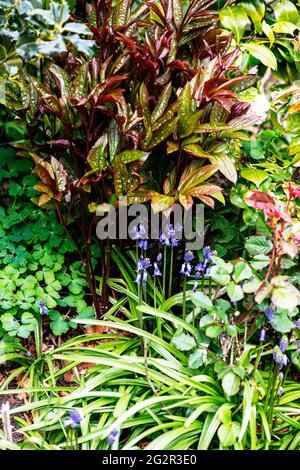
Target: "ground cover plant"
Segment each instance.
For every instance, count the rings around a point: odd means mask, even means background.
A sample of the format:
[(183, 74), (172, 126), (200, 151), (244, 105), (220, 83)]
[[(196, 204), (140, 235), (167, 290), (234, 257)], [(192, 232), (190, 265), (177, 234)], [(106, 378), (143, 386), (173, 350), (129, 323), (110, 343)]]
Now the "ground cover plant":
[[(54, 0), (1, 1), (0, 92), (1, 109), (0, 206), (0, 393), (1, 413), (0, 448), (47, 450), (187, 450), (299, 450), (300, 442), (300, 292), (299, 287), (300, 197), (299, 164), (300, 158), (299, 5), (295, 0), (265, 1), (162, 0), (158, 1), (98, 0), (91, 2)], [(193, 214), (193, 229), (202, 220), (203, 243), (191, 251), (181, 227), (171, 217), (154, 238), (148, 220), (141, 218), (130, 224), (126, 240), (118, 236), (123, 225), (116, 218), (112, 237), (99, 238), (100, 211), (112, 206), (118, 215), (125, 209), (133, 210), (140, 203), (147, 212), (165, 217), (179, 206)]]

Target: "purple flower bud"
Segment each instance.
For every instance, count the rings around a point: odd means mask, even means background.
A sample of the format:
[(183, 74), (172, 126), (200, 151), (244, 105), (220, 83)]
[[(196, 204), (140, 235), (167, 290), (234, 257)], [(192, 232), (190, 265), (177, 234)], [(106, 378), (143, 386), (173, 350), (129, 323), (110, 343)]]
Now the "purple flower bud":
[(298, 329), (300, 329), (300, 321), (299, 320), (295, 320), (294, 323), (295, 327)]
[(260, 332), (260, 342), (264, 342), (265, 340), (266, 331), (263, 327)]
[(138, 243), (138, 247), (141, 249), (147, 250), (148, 248), (148, 241), (146, 240), (140, 240)]
[(130, 233), (132, 239), (135, 240), (141, 239), (145, 239), (146, 231), (145, 227), (141, 224), (137, 224), (137, 225), (133, 227)]
[(112, 446), (115, 442), (117, 435), (118, 437), (119, 431), (117, 429), (113, 429), (109, 435), (107, 441), (109, 446)]
[(157, 276), (161, 276), (162, 274), (156, 262), (153, 263), (154, 269), (153, 275), (154, 277)]
[(146, 286), (148, 275), (146, 270), (144, 270), (143, 273), (143, 277), (142, 282), (143, 286)]
[(33, 354), (29, 351), (28, 351), (24, 354), (28, 357), (31, 357), (32, 355)]
[(265, 318), (266, 317), (271, 324), (274, 320), (276, 312), (273, 308), (269, 307), (264, 311)]
[(279, 342), (279, 346), (282, 352), (284, 352), (286, 349), (289, 343), (287, 336), (283, 336), (280, 340)]
[(83, 418), (81, 411), (77, 410), (72, 410), (69, 414), (69, 418), (64, 420), (63, 423), (65, 427), (71, 426), (69, 427), (73, 428), (76, 428)]
[(212, 251), (210, 247), (209, 246), (205, 246), (202, 251), (203, 253), (204, 258), (207, 258), (209, 262), (210, 260), (212, 255)]
[(166, 235), (162, 233), (159, 238), (159, 242), (163, 245), (170, 246), (170, 240), (165, 236)]
[(179, 243), (179, 239), (178, 241), (175, 237), (171, 237), (173, 238), (170, 238), (170, 242), (172, 247), (178, 247)]
[(162, 260), (162, 253), (159, 253), (157, 256), (156, 261), (159, 262)]
[(278, 380), (281, 381), (283, 380), (284, 376), (285, 375), (281, 372), (279, 372), (278, 375)]
[(278, 392), (277, 393), (280, 398), (284, 393), (284, 390), (281, 386), (278, 388)]
[(184, 275), (185, 276), (190, 276), (192, 271), (192, 267), (190, 263), (188, 262), (184, 262), (186, 263), (183, 263), (181, 267), (180, 274)]
[(49, 309), (48, 309), (44, 300), (40, 301), (40, 315), (45, 315), (49, 313)]
[(187, 263), (193, 260), (194, 259), (194, 255), (192, 251), (186, 251), (184, 255), (184, 261)]
[(282, 359), (282, 364), (285, 368), (287, 366), (288, 362), (288, 358), (286, 354), (283, 354)]

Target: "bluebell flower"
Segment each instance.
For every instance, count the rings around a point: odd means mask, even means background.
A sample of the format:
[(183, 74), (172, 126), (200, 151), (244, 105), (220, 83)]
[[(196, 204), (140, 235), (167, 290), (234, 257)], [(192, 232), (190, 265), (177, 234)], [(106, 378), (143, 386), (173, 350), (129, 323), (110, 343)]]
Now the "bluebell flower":
[(162, 253), (159, 253), (157, 256), (156, 261), (159, 262), (162, 260)]
[(31, 357), (32, 355), (33, 354), (29, 351), (28, 351), (24, 354), (28, 357)]
[(154, 270), (153, 275), (154, 277), (159, 276), (163, 275), (162, 274), (159, 268), (157, 263), (155, 261), (153, 264)]
[(146, 230), (144, 226), (144, 225), (140, 224), (140, 223), (133, 227), (130, 233), (131, 237), (133, 240), (146, 239)]
[(283, 368), (281, 367), (286, 367), (288, 363), (288, 359), (287, 355), (282, 352), (279, 346), (275, 346), (274, 350), (273, 351), (273, 358), (278, 365), (280, 370)]
[(143, 258), (141, 257), (137, 262), (137, 276), (135, 282), (139, 285), (142, 279), (142, 284), (145, 286), (148, 278), (147, 269), (151, 267), (153, 265), (152, 264), (149, 258)]
[(265, 309), (264, 314), (265, 316), (272, 325), (272, 321), (273, 322), (275, 318), (276, 312), (272, 307), (267, 307), (269, 308)]
[(187, 262), (191, 262), (194, 258), (194, 255), (192, 251), (186, 251), (184, 255), (184, 260), (187, 264)]
[(211, 248), (208, 246), (204, 246), (202, 250), (204, 258), (208, 259), (209, 262), (211, 260), (212, 252)]
[(190, 276), (192, 271), (192, 267), (190, 263), (188, 262), (184, 262), (186, 263), (183, 263), (181, 267), (180, 274), (184, 275), (185, 276)]
[(49, 309), (47, 308), (46, 303), (43, 299), (41, 302), (40, 300), (40, 315), (45, 315), (49, 313)]
[(193, 288), (193, 292), (195, 292), (196, 288), (197, 289), (199, 281), (201, 278), (201, 273), (198, 271), (196, 271), (195, 276), (195, 280)]
[(286, 349), (289, 343), (289, 341), (287, 337), (288, 336), (284, 336), (280, 339), (279, 343), (279, 346), (282, 352), (284, 352)]
[(169, 237), (168, 239), (164, 233), (162, 233), (159, 238), (159, 242), (163, 245), (170, 246), (170, 242)]
[(69, 418), (64, 420), (63, 421), (64, 426), (66, 427), (70, 426), (72, 428), (76, 428), (83, 418), (81, 411), (77, 410), (72, 410), (69, 414)]
[(148, 248), (148, 240), (145, 240), (141, 239), (138, 243), (138, 247), (141, 249), (147, 250)]
[(278, 375), (278, 380), (281, 381), (283, 380), (284, 376), (285, 375), (281, 372), (279, 372)]
[(280, 398), (284, 393), (284, 390), (281, 386), (278, 388), (278, 392), (277, 393)]
[(118, 437), (119, 431), (117, 429), (113, 429), (109, 435), (107, 441), (109, 446), (112, 446), (115, 442), (117, 435)]
[(260, 331), (260, 342), (264, 342), (265, 340), (266, 331), (263, 327)]
[(300, 329), (300, 321), (299, 320), (295, 320), (294, 322), (294, 326), (298, 329)]

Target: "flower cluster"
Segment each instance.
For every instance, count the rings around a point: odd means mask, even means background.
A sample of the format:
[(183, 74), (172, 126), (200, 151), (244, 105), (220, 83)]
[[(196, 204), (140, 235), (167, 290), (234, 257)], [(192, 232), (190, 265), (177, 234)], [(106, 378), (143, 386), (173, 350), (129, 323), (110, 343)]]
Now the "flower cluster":
[(146, 258), (140, 257), (137, 262), (137, 276), (135, 282), (138, 284), (140, 284), (142, 280), (142, 285), (145, 286), (147, 282), (148, 276), (148, 274), (147, 269), (152, 266), (152, 264), (149, 258)]
[(287, 355), (283, 352), (279, 346), (275, 346), (274, 350), (273, 351), (273, 358), (278, 365), (280, 370), (283, 368), (281, 367), (286, 367), (288, 363), (288, 359)]
[(63, 423), (65, 427), (69, 427), (74, 428), (78, 427), (78, 424), (82, 421), (83, 417), (81, 411), (77, 410), (72, 410), (69, 414), (69, 418), (63, 420)]
[(209, 246), (205, 246), (202, 251), (204, 257), (203, 262), (198, 262), (195, 268), (195, 282), (193, 287), (193, 291), (195, 291), (198, 286), (198, 283), (201, 278), (208, 277), (210, 276), (211, 268), (214, 264), (211, 258), (212, 256), (212, 251), (210, 247)]
[(173, 247), (177, 247), (179, 244), (179, 239), (176, 238), (176, 233), (180, 232), (182, 229), (182, 227), (178, 227), (174, 228), (175, 227), (171, 224), (166, 232), (161, 233), (159, 240), (160, 244)]

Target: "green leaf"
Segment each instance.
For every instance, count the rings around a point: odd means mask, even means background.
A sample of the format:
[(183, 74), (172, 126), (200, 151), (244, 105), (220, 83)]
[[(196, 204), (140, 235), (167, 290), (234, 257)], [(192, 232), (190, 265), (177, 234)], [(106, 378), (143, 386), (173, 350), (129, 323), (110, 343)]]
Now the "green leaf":
[(126, 164), (139, 160), (144, 157), (148, 156), (148, 153), (146, 152), (141, 151), (137, 150), (126, 150), (128, 151), (124, 151), (119, 154), (118, 154), (116, 158)]
[(50, 313), (49, 316), (51, 320), (50, 325), (52, 331), (55, 335), (59, 336), (65, 333), (69, 330), (69, 322), (64, 319), (62, 315), (58, 312), (54, 312)]
[(247, 240), (245, 244), (245, 247), (248, 252), (251, 256), (254, 256), (269, 253), (272, 249), (272, 245), (273, 247), (271, 240), (270, 240), (263, 236), (252, 236), (247, 239)]
[(1, 320), (3, 328), (7, 331), (14, 335), (16, 335), (19, 327), (19, 322), (14, 318), (12, 314), (8, 313), (6, 313), (1, 315)]
[(196, 346), (196, 343), (193, 337), (184, 333), (180, 333), (182, 334), (177, 335), (172, 338), (172, 342), (178, 350), (183, 351), (188, 351), (192, 349), (192, 348)]
[(277, 68), (277, 61), (275, 56), (273, 52), (269, 50), (266, 46), (260, 44), (252, 43), (248, 42), (250, 43), (243, 44), (242, 48), (247, 51), (266, 66), (274, 70), (278, 69)]
[(280, 22), (276, 22), (273, 27), (273, 31), (276, 33), (287, 34), (289, 34), (293, 36), (295, 30), (298, 29), (296, 25), (290, 22), (284, 21), (278, 21)]
[(208, 336), (210, 338), (215, 338), (219, 336), (223, 331), (223, 328), (219, 326), (215, 325), (212, 325), (208, 327), (205, 332), (206, 336)]
[(250, 17), (257, 31), (261, 34), (262, 31), (261, 22), (265, 14), (265, 6), (263, 1), (259, 0), (253, 0), (250, 2), (243, 2), (241, 5), (244, 9), (249, 17)]
[(264, 170), (247, 168), (243, 168), (240, 173), (243, 178), (247, 180), (253, 182), (259, 189), (259, 187), (263, 181), (267, 179), (269, 175)]
[(300, 293), (296, 287), (290, 284), (286, 284), (285, 286), (281, 287), (276, 287), (272, 289), (272, 293), (271, 298), (272, 302), (276, 307), (286, 309), (292, 309), (297, 306), (300, 302)]
[(262, 254), (260, 255), (256, 255), (251, 262), (251, 266), (256, 270), (259, 271), (263, 269), (269, 265), (270, 261), (270, 257), (266, 255)]
[(272, 325), (275, 330), (282, 333), (287, 333), (291, 331), (294, 327), (293, 323), (288, 316), (287, 313), (276, 313)]
[(193, 352), (190, 354), (188, 364), (190, 368), (196, 369), (200, 367), (205, 363), (207, 356), (207, 349), (201, 348), (202, 349), (197, 349)]
[(238, 5), (239, 6), (226, 7), (221, 9), (219, 14), (221, 22), (224, 28), (228, 29), (234, 33), (238, 45), (244, 34), (246, 26), (248, 22), (248, 17), (243, 7)]
[(262, 24), (262, 30), (266, 36), (267, 36), (270, 41), (270, 47), (272, 47), (275, 40), (275, 36), (273, 31), (270, 25), (263, 21)]
[(252, 271), (250, 267), (247, 263), (243, 261), (239, 261), (239, 262), (235, 264), (234, 269), (233, 278), (236, 283), (238, 283), (251, 277), (252, 277)]
[(227, 424), (222, 424), (219, 428), (217, 433), (220, 441), (223, 446), (228, 447), (233, 446), (236, 441), (240, 431), (240, 427), (238, 423), (236, 422), (232, 422)]
[(172, 84), (171, 82), (164, 87), (162, 92), (151, 115), (151, 124), (154, 124), (163, 114), (168, 104), (172, 91)]
[(191, 135), (196, 127), (203, 112), (202, 110), (199, 111), (191, 112), (187, 114), (181, 115), (180, 116), (178, 123), (178, 136), (179, 138), (183, 138), (188, 136)]
[(149, 144), (145, 146), (147, 150), (153, 148), (165, 140), (174, 130), (176, 125), (179, 118), (179, 116), (176, 117), (169, 120), (158, 129), (154, 134)]
[(244, 295), (242, 287), (238, 285), (233, 282), (230, 282), (227, 287), (227, 293), (231, 301), (238, 301), (244, 298)]
[(275, 19), (276, 17), (277, 22), (282, 21), (284, 21), (292, 23), (296, 25), (298, 25), (299, 21), (299, 15), (298, 11), (296, 7), (291, 1), (287, 0), (280, 0), (274, 7)]
[(236, 395), (238, 393), (240, 386), (240, 379), (237, 375), (230, 371), (224, 377), (222, 381), (222, 386), (225, 393), (230, 396)]
[(191, 300), (195, 306), (200, 307), (205, 309), (209, 309), (213, 307), (213, 305), (209, 297), (202, 292), (200, 291), (198, 291), (191, 294)]

